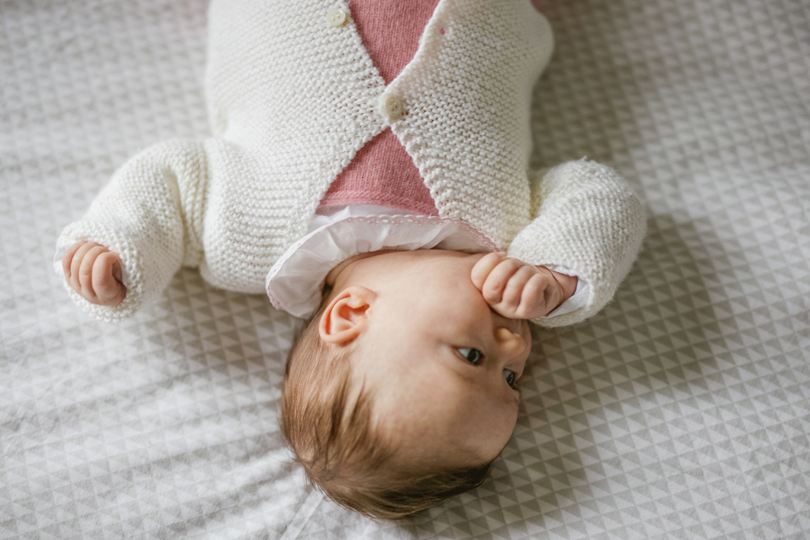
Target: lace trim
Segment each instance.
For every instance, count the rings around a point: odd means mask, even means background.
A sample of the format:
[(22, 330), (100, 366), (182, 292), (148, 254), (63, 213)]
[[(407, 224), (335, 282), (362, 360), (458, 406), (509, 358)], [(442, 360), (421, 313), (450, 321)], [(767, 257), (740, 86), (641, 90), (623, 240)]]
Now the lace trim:
[[(482, 247), (481, 251), (498, 251), (498, 247), (491, 239), (465, 222), (458, 220), (433, 216), (395, 215), (393, 216), (362, 216), (350, 217), (337, 222), (325, 225), (313, 231), (292, 244), (276, 262), (268, 273), (266, 280), (266, 291), (272, 305), (277, 309), (287, 311), (282, 301), (273, 294), (271, 287), (271, 282), (284, 266), (296, 253), (298, 249), (313, 237), (326, 229), (339, 224), (352, 223), (360, 223), (390, 225), (440, 225), (451, 224), (458, 227), (458, 231), (444, 238), (442, 242), (460, 233), (464, 233)], [(323, 273), (324, 278), (333, 267), (329, 267)], [(356, 251), (347, 257), (367, 251)], [(397, 246), (386, 246), (390, 249), (397, 250)]]

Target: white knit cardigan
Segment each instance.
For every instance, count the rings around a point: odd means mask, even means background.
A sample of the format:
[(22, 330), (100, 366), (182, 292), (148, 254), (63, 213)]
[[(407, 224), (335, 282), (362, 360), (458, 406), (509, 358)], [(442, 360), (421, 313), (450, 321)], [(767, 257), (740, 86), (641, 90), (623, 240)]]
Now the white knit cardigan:
[[(93, 306), (71, 291), (74, 300), (99, 319), (114, 320), (128, 316), (145, 302), (159, 296), (181, 264), (199, 267), (204, 279), (219, 287), (247, 293), (263, 293), (268, 270), (289, 245), (302, 235), (330, 184), (364, 144), (390, 126), (416, 164), (441, 216), (467, 222), (513, 256), (535, 265), (556, 264), (576, 269), (593, 287), (588, 307), (540, 323), (550, 326), (574, 323), (593, 314), (608, 302), (638, 253), (645, 229), (644, 210), (624, 180), (613, 169), (588, 161), (569, 162), (542, 174), (528, 171), (531, 142), (529, 116), (532, 88), (551, 55), (553, 41), (549, 22), (525, 0), (441, 0), (425, 29), (414, 58), (388, 87), (376, 70), (351, 19), (341, 26), (327, 24), (327, 13), (336, 7), (350, 12), (343, 0), (213, 0), (209, 12), (209, 43), (206, 88), (213, 137), (204, 141), (174, 140), (152, 146), (125, 164), (93, 203), (85, 217), (67, 227), (57, 243), (62, 250), (78, 240), (93, 240), (120, 254), (128, 289), (125, 301), (115, 308)], [(399, 118), (380, 106), (392, 97), (405, 107)]]

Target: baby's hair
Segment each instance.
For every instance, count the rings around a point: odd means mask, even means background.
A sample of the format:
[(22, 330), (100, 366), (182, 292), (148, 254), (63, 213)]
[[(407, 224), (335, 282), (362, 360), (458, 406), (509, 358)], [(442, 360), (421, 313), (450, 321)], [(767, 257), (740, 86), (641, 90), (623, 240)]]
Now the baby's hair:
[(306, 325), (290, 352), (286, 366), (281, 398), (281, 431), (296, 457), (296, 461), (304, 467), (309, 483), (343, 506), (369, 517), (388, 519), (399, 519), (435, 505), (447, 498), (479, 486), (484, 481), (492, 462), (475, 467), (433, 467), (415, 472), (405, 473), (393, 467), (394, 445), (372, 421), (373, 396), (364, 386), (354, 389), (350, 357), (355, 347), (350, 345), (343, 348), (331, 347), (320, 338), (318, 327), (320, 318), (326, 307), (325, 302), (318, 312)]

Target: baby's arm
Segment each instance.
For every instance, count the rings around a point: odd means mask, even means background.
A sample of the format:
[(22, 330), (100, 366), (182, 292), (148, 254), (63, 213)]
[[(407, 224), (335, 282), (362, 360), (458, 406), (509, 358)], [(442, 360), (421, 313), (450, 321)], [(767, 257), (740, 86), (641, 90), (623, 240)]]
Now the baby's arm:
[(101, 320), (117, 320), (128, 316), (145, 302), (159, 296), (181, 264), (198, 265), (202, 255), (201, 245), (203, 209), (208, 178), (208, 163), (204, 142), (174, 140), (155, 145), (138, 154), (117, 171), (110, 182), (94, 201), (85, 216), (65, 229), (58, 241), (59, 270), (64, 273), (69, 292), (76, 303)]
[(504, 252), (487, 254), (477, 262), (471, 273), (472, 282), (481, 291), (484, 298), (493, 310), (506, 317), (514, 319), (534, 319), (547, 316), (575, 293), (577, 286), (577, 278), (553, 271), (543, 266), (533, 266), (517, 259), (507, 257)]
[(536, 175), (532, 187), (533, 221), (518, 234), (507, 250), (509, 256), (534, 266), (557, 265), (574, 270), (591, 287), (586, 305), (572, 312), (544, 319), (533, 319), (535, 323), (545, 326), (561, 326), (577, 323), (595, 314), (611, 300), (618, 286), (628, 272), (640, 249), (646, 227), (645, 213), (642, 205), (625, 180), (611, 168), (592, 161), (580, 160), (565, 163)]

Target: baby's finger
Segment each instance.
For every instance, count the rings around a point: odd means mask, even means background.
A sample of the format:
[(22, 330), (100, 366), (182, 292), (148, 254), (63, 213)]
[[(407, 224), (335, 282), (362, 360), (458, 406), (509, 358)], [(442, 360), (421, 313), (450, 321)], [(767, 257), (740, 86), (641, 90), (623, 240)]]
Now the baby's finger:
[(549, 277), (547, 281), (548, 284), (544, 292), (544, 297), (549, 314), (562, 304), (565, 298), (562, 286), (554, 277), (550, 275), (550, 270), (549, 273)]
[(70, 269), (70, 275), (68, 282), (72, 289), (82, 295), (82, 287), (80, 281), (79, 273), (84, 256), (94, 247), (99, 244), (88, 242), (81, 245), (77, 250), (72, 259)]
[(501, 302), (504, 289), (508, 281), (518, 270), (524, 263), (516, 259), (508, 258), (499, 263), (489, 274), (481, 290), (484, 298), (490, 306)]
[(84, 255), (79, 272), (79, 280), (81, 285), (82, 293), (85, 299), (92, 302), (96, 300), (97, 296), (94, 287), (94, 274), (93, 269), (98, 256), (107, 251), (105, 247), (97, 245), (92, 248)]
[(63, 256), (62, 261), (62, 266), (64, 275), (67, 281), (69, 280), (71, 272), (71, 264), (74, 256), (80, 247), (86, 243), (84, 242), (76, 242), (69, 248)]
[(100, 302), (106, 305), (117, 305), (123, 298), (118, 298), (125, 289), (120, 280), (120, 263), (117, 253), (105, 252), (99, 254), (93, 267), (93, 279), (92, 277), (94, 291)]
[(522, 292), (521, 303), (517, 311), (525, 318), (535, 318), (547, 315), (550, 311), (546, 298), (546, 292), (549, 286), (548, 276), (542, 273), (535, 273), (525, 285)]
[[(521, 304), (524, 288), (531, 278), (538, 273), (534, 267), (527, 265), (523, 265), (511, 276), (506, 285), (503, 292), (499, 308), (509, 313), (513, 317), (517, 315), (517, 311)], [(511, 316), (504, 313), (502, 314), (506, 316)]]
[(487, 277), (490, 273), (506, 256), (506, 254), (502, 252), (494, 252), (486, 255), (477, 261), (471, 272), (471, 280), (477, 289), (482, 290)]

